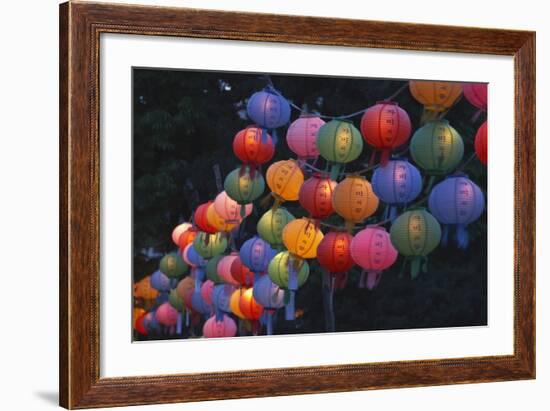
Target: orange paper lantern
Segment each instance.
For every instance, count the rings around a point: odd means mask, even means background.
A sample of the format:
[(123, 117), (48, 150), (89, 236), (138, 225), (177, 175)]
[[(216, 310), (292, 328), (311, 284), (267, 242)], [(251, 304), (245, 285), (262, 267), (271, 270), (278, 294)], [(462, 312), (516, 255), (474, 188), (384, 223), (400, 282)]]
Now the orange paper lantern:
[(304, 175), (298, 164), (295, 160), (284, 160), (273, 163), (268, 169), (266, 175), (267, 184), (274, 195), (280, 202), (285, 201), (291, 201), (298, 200), (300, 189), (304, 181)]
[(244, 317), (250, 320), (259, 320), (263, 312), (263, 306), (257, 303), (253, 296), (253, 288), (249, 288), (244, 291), (240, 297), (239, 303), (239, 307)]
[(323, 238), (323, 234), (313, 220), (306, 218), (301, 218), (289, 222), (285, 227), (283, 231), (283, 242), (285, 246), (292, 255), (304, 259), (309, 259), (317, 257), (317, 247)]
[(426, 110), (437, 112), (442, 112), (454, 105), (454, 104), (462, 94), (463, 89), (461, 83), (448, 82), (426, 81), (410, 81), (409, 84), (410, 91), (414, 98), (424, 106)]
[(333, 198), (333, 207), (337, 214), (344, 218), (349, 228), (355, 224), (363, 221), (368, 217), (374, 214), (378, 208), (379, 200), (373, 191), (370, 183), (363, 176), (348, 176), (337, 185), (334, 191)]

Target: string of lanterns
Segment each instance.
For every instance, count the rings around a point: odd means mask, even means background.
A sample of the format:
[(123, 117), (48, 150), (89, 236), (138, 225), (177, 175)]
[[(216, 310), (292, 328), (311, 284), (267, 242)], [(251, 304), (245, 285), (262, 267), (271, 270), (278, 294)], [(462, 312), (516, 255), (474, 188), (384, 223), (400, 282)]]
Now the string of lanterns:
[[(253, 123), (237, 133), (233, 140), (233, 151), (241, 164), (226, 176), (222, 191), (213, 199), (199, 205), (194, 211), (191, 222), (183, 222), (172, 230), (172, 240), (179, 250), (167, 254), (160, 260), (158, 270), (134, 284), (133, 297), (140, 303), (133, 311), (134, 330), (141, 335), (153, 334), (181, 336), (185, 329), (202, 324), (202, 337), (211, 338), (274, 332), (277, 311), (284, 308), (286, 321), (296, 319), (296, 294), (312, 274), (308, 260), (316, 259), (323, 271), (323, 283), (327, 285), (328, 316), (333, 318), (333, 292), (347, 285), (347, 272), (356, 265), (363, 269), (358, 287), (372, 290), (380, 283), (383, 271), (395, 264), (400, 254), (403, 258), (403, 270), (408, 267), (412, 279), (427, 271), (427, 257), (438, 245), (447, 246), (452, 233), (459, 249), (468, 247), (468, 225), (480, 218), (485, 208), (485, 198), (480, 188), (462, 172), (455, 172), (464, 155), (464, 141), (455, 128), (441, 116), (463, 96), (478, 110), (477, 117), (487, 110), (487, 85), (424, 81), (409, 81), (389, 98), (357, 112), (337, 117), (309, 113), (289, 101), (270, 84), (247, 99), (247, 115)], [(257, 221), (257, 234), (247, 240), (237, 249), (235, 240), (241, 225), (265, 191), (266, 183), (271, 193), (260, 202), (273, 204)], [(287, 129), (286, 142), (296, 157), (270, 164), (264, 176), (260, 168), (274, 157), (278, 129), (290, 122), (291, 107), (300, 111), (300, 115)], [(408, 87), (416, 101), (423, 105), (422, 126), (413, 133), (408, 113), (391, 99)], [(487, 165), (487, 122), (483, 122), (475, 136), (474, 149), (480, 163)], [(367, 168), (354, 173), (344, 173), (344, 166), (358, 159), (366, 143), (373, 151)], [(296, 218), (283, 205), (297, 201), (308, 217)], [(407, 145), (414, 165), (399, 154), (392, 157), (393, 151)], [(345, 221), (344, 226), (336, 226), (323, 221), (335, 213)], [(416, 206), (425, 200), (417, 200), (424, 188), (429, 209)], [(327, 162), (324, 170), (313, 165), (319, 156)], [(359, 129), (348, 119), (362, 114)], [(381, 203), (385, 208), (380, 219), (373, 221)], [(372, 169), (373, 173), (369, 182), (364, 174)], [(423, 182), (422, 170), (429, 179)], [(383, 226), (391, 222), (389, 231)], [(334, 324), (326, 328), (334, 332)]]

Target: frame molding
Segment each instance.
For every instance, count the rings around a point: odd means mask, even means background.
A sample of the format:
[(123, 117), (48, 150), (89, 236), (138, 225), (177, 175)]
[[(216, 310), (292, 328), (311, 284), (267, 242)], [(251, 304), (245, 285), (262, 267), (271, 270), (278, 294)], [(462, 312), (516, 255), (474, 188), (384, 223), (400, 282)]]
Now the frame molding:
[[(277, 15), (71, 1), (60, 5), (60, 210), (60, 365), (60, 405), (69, 409), (283, 395), (528, 379), (535, 378), (535, 32)], [(514, 355), (311, 367), (172, 375), (147, 377), (100, 378), (99, 367), (99, 199), (99, 59), (100, 33), (113, 33), (278, 42), (446, 52), (478, 53), (514, 56), (515, 69), (515, 136), (514, 341)]]

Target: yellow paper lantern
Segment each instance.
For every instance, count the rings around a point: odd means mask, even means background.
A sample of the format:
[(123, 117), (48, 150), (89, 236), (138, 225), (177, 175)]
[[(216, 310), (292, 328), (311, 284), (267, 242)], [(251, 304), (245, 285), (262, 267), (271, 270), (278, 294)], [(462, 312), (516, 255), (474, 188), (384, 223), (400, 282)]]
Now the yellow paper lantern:
[(454, 105), (454, 104), (462, 94), (462, 86), (460, 83), (448, 82), (426, 81), (410, 81), (409, 84), (410, 91), (414, 98), (424, 106), (426, 110), (437, 112), (442, 112)]
[(268, 186), (274, 195), (280, 202), (285, 201), (291, 201), (298, 200), (300, 189), (304, 181), (304, 175), (297, 162), (293, 160), (283, 160), (274, 163), (267, 169), (266, 178)]
[(233, 313), (238, 317), (243, 320), (246, 319), (240, 308), (240, 301), (243, 290), (241, 289), (236, 289), (232, 294), (230, 298), (230, 308)]
[(338, 184), (334, 190), (332, 200), (334, 209), (339, 215), (345, 219), (348, 226), (361, 222), (375, 213), (378, 207), (379, 200), (372, 189), (371, 184), (362, 176), (348, 176)]
[(213, 203), (208, 206), (206, 214), (206, 218), (209, 224), (216, 228), (219, 231), (226, 232), (231, 232), (234, 228), (238, 226), (238, 223), (230, 223), (225, 221), (216, 211)]
[(323, 234), (319, 228), (312, 219), (304, 218), (306, 217), (294, 220), (288, 223), (283, 230), (283, 242), (285, 246), (292, 255), (304, 259), (309, 259), (316, 258), (317, 254), (317, 247), (323, 238)]

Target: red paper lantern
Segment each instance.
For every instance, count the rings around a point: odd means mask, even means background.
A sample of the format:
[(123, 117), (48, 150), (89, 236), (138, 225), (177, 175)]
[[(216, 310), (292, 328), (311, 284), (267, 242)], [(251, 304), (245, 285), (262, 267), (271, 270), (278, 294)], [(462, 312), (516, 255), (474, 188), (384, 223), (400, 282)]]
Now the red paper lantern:
[(250, 271), (250, 269), (244, 265), (239, 256), (237, 256), (233, 261), (230, 268), (231, 276), (241, 285), (248, 288), (253, 286), (254, 282), (254, 272)]
[(180, 250), (184, 250), (185, 249), (187, 245), (192, 244), (195, 238), (198, 234), (197, 230), (193, 228), (191, 228), (183, 232), (179, 237), (179, 238), (178, 242)]
[(353, 238), (349, 233), (345, 232), (331, 231), (326, 234), (317, 249), (317, 258), (320, 265), (331, 273), (344, 273), (348, 271), (353, 267), (354, 263), (350, 252), (351, 242)]
[(407, 112), (401, 108), (394, 102), (381, 102), (370, 108), (363, 114), (360, 127), (362, 135), (365, 141), (376, 149), (382, 151), (381, 165), (385, 165), (389, 159), (392, 149), (399, 147), (407, 142), (411, 133), (411, 123)]
[(193, 216), (195, 225), (200, 229), (198, 230), (211, 234), (218, 232), (217, 228), (210, 224), (207, 218), (207, 214), (208, 208), (214, 201), (209, 201), (206, 203), (204, 203), (198, 206)]
[(144, 325), (144, 320), (147, 314), (147, 311), (136, 318), (134, 325), (134, 329), (140, 334), (145, 336), (149, 333), (148, 332)]
[(486, 111), (488, 102), (488, 95), (487, 84), (483, 83), (464, 83), (463, 86), (463, 93), (468, 102), (479, 109)]
[(332, 193), (337, 184), (336, 182), (327, 177), (323, 177), (319, 175), (314, 175), (302, 184), (299, 194), (299, 201), (301, 206), (309, 212), (312, 218), (317, 219), (322, 219), (331, 215), (334, 211), (332, 204)]
[(236, 156), (245, 164), (259, 165), (268, 162), (274, 156), (274, 145), (271, 136), (260, 128), (253, 126), (249, 126), (237, 133), (233, 141), (233, 150)]
[(487, 165), (488, 161), (487, 151), (488, 137), (487, 126), (487, 122), (484, 122), (479, 128), (476, 134), (475, 139), (474, 145), (476, 154), (482, 164)]

